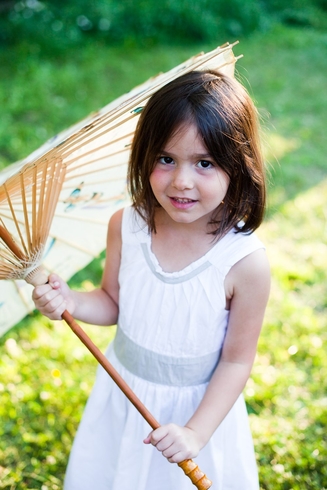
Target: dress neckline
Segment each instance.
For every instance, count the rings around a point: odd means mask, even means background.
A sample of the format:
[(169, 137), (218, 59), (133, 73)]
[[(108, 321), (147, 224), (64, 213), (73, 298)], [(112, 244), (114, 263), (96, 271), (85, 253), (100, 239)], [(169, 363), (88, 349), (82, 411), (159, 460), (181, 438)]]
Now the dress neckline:
[(193, 277), (211, 265), (210, 259), (212, 254), (220, 247), (222, 242), (228, 234), (228, 233), (220, 239), (203, 255), (180, 270), (171, 272), (165, 272), (160, 264), (158, 259), (152, 249), (152, 239), (151, 234), (149, 231), (145, 234), (147, 238), (145, 243), (146, 247), (143, 247), (143, 251), (144, 255), (147, 255), (146, 259), (152, 271), (164, 277), (177, 278), (187, 276)]

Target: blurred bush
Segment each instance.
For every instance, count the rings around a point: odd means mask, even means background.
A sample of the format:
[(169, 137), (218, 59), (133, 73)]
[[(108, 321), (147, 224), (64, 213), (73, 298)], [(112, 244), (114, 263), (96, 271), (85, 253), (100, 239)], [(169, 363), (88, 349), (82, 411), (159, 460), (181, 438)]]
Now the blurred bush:
[(86, 0), (75, 1), (71, 0), (42, 1), (34, 0), (2, 0), (0, 4), (0, 43), (8, 46), (24, 40), (55, 50), (86, 42), (89, 37), (96, 37), (111, 43), (124, 43), (125, 45), (167, 43), (187, 43), (214, 42), (218, 39), (245, 36), (254, 31), (267, 30), (272, 23), (276, 22), (324, 29), (327, 25), (327, 0), (290, 0), (286, 3), (282, 0), (229, 0), (228, 2), (204, 0), (163, 0), (159, 3), (155, 0), (94, 0), (90, 2)]

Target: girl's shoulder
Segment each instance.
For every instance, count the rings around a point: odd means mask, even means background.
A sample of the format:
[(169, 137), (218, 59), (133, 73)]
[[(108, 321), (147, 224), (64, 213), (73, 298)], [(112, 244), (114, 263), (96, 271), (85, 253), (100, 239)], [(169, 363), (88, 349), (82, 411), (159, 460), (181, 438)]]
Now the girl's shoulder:
[(118, 234), (122, 238), (123, 242), (136, 242), (140, 240), (143, 241), (148, 234), (148, 228), (145, 222), (137, 211), (130, 205), (115, 212), (111, 217), (109, 223), (109, 232), (112, 227), (112, 230), (115, 235)]
[(245, 234), (240, 232), (236, 233), (234, 229), (228, 232), (224, 237), (219, 240), (214, 248), (214, 253), (212, 254), (211, 261), (222, 268), (225, 276), (234, 265), (245, 257), (260, 249), (265, 249), (265, 246), (255, 233)]
[(225, 279), (224, 284), (227, 302), (229, 303), (236, 293), (246, 299), (246, 303), (248, 306), (252, 302), (258, 306), (261, 297), (262, 304), (266, 304), (269, 295), (271, 278), (269, 261), (264, 249), (262, 248), (254, 251), (241, 259), (232, 266)]
[(113, 213), (110, 218), (109, 223), (109, 225), (113, 227), (114, 228), (121, 228), (122, 224), (123, 215), (125, 210), (125, 208), (121, 208)]
[(130, 226), (141, 229), (145, 228), (145, 222), (137, 212), (132, 206), (128, 206), (115, 211), (111, 216), (109, 222), (109, 226), (118, 229), (122, 229), (123, 227)]
[(121, 209), (112, 214), (109, 220), (107, 236), (107, 251), (109, 248), (116, 247), (118, 251), (121, 247), (122, 237), (122, 222), (124, 209)]

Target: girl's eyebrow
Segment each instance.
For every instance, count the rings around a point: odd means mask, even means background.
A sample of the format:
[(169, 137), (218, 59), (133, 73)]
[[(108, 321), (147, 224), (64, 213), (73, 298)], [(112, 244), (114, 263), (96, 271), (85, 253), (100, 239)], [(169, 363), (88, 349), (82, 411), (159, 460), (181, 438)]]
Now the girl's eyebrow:
[(206, 154), (198, 154), (192, 155), (195, 157), (200, 159), (204, 159), (208, 158), (213, 159), (212, 155), (208, 153), (204, 153)]
[[(190, 155), (191, 158), (198, 159), (209, 159), (207, 158), (213, 159), (212, 155), (208, 153), (198, 154), (197, 153), (195, 154)], [(160, 155), (164, 154), (175, 157), (173, 153), (169, 151), (164, 149), (165, 150), (160, 150), (158, 154)]]

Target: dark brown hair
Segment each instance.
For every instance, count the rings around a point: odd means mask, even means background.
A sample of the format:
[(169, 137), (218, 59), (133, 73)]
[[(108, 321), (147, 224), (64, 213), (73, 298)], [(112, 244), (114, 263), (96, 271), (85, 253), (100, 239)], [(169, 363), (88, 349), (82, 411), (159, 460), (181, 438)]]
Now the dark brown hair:
[(151, 231), (155, 231), (155, 208), (159, 205), (150, 187), (150, 176), (153, 170), (158, 156), (171, 136), (184, 123), (195, 123), (207, 149), (218, 166), (226, 172), (231, 180), (223, 204), (219, 206), (219, 221), (218, 211), (213, 215), (211, 224), (216, 224), (214, 234), (219, 238), (233, 228), (238, 232), (253, 232), (261, 223), (264, 215), (266, 194), (264, 165), (260, 147), (257, 111), (245, 88), (237, 81), (218, 72), (208, 70), (191, 72), (176, 79), (163, 87), (151, 97), (141, 114), (134, 137), (129, 165), (128, 180), (133, 206), (146, 221)]

